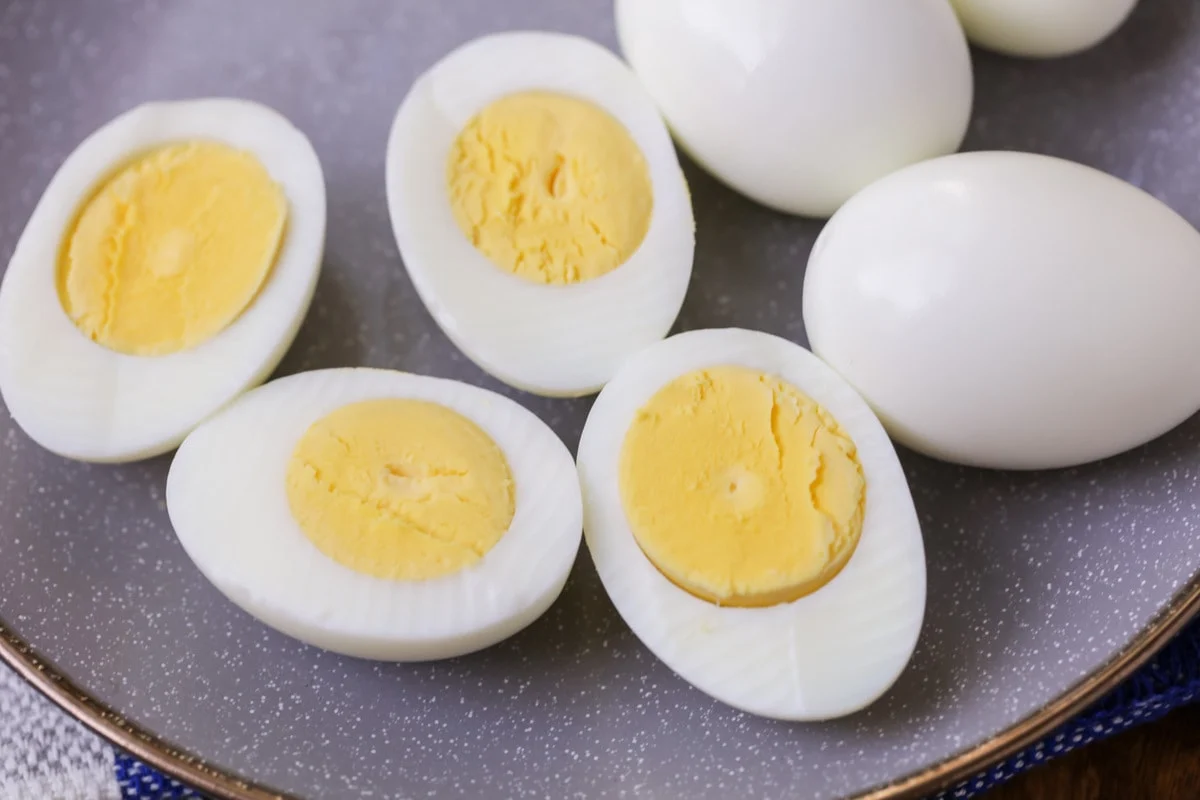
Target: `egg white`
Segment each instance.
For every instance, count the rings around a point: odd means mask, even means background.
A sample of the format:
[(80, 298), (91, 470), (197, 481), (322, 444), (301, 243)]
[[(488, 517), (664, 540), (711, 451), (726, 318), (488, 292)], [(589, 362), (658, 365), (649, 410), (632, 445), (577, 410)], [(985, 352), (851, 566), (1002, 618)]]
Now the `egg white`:
[[(958, 150), (968, 128), (973, 100), (972, 66), (966, 38), (947, 0), (835, 0), (755, 0), (751, 2), (676, 0), (614, 0), (615, 26), (622, 53), (661, 111), (681, 147), (716, 178), (755, 201), (786, 213), (826, 218), (859, 189), (901, 167)], [(1028, 4), (1044, 4), (1055, 0), (1028, 0)], [(994, 0), (1014, 6), (1018, 0)]]
[[(389, 212), (401, 255), (416, 290), (440, 328), (475, 364), (511, 386), (549, 396), (575, 396), (595, 392), (609, 379), (626, 357), (666, 335), (680, 309), (690, 277), (694, 250), (694, 222), (687, 186), (666, 128), (653, 103), (626, 66), (613, 53), (585, 39), (555, 33), (517, 32), (487, 36), (457, 48), (416, 80), (397, 112), (387, 147), (386, 177)], [(492, 101), (512, 93), (537, 89), (569, 94), (596, 104), (623, 124), (647, 160), (654, 197), (650, 227), (640, 247), (622, 266), (596, 279), (565, 286), (540, 285), (505, 272), (472, 245), (453, 219), (445, 169), (451, 146), (466, 124)]]
[[(884, 693), (904, 669), (915, 647), (924, 614), (926, 578), (923, 544), (918, 520), (901, 466), (883, 428), (862, 399), (834, 371), (801, 346), (761, 332), (727, 329), (697, 331), (676, 335), (645, 350), (630, 360), (601, 392), (586, 422), (579, 448), (578, 465), (583, 495), (585, 539), (604, 587), (622, 617), (643, 643), (681, 677), (716, 699), (749, 713), (786, 720), (816, 720), (841, 716), (863, 708)], [(625, 515), (619, 490), (619, 458), (625, 435), (638, 410), (666, 383), (691, 371), (718, 365), (738, 365), (778, 376), (796, 386), (831, 412), (855, 443), (866, 481), (866, 506), (860, 542), (845, 568), (823, 588), (794, 602), (762, 608), (720, 607), (695, 597), (667, 580), (640, 550)]]
[(859, 193), (827, 223), (810, 252), (802, 290), (803, 319), (811, 348), (864, 396), (896, 442), (932, 457), (974, 467), (1026, 470), (1074, 467), (1144, 445), (1200, 412), (1200, 372), (1194, 365), (1200, 346), (1200, 318), (1195, 307), (1200, 291), (1200, 234), (1190, 221), (1147, 192), (1098, 169), (1056, 157), (1016, 151), (982, 151), (931, 159), (892, 174)]
[[(113, 119), (82, 142), (55, 173), (19, 239), (0, 288), (0, 394), (17, 424), (38, 444), (60, 455), (85, 461), (116, 462), (152, 456), (175, 447), (193, 427), (248, 388), (261, 382), (275, 367), (294, 339), (313, 296), (322, 256), (326, 221), (325, 184), (319, 160), (307, 137), (276, 111), (250, 101), (215, 98), (141, 105)], [(286, 194), (290, 216), (275, 264), (255, 299), (231, 325), (199, 346), (168, 355), (149, 357), (121, 354), (92, 341), (73, 324), (62, 306), (55, 286), (59, 251), (72, 220), (99, 183), (132, 158), (157, 146), (192, 139), (216, 140), (253, 153)]]
[[(571, 455), (559, 438), (534, 414), (503, 396), (459, 382), (386, 370), (346, 368), (309, 372), (279, 379), (252, 391), (195, 430), (182, 444), (170, 468), (166, 491), (167, 508), (178, 539), (201, 572), (234, 603), (272, 627), (308, 643), (348, 655), (385, 660), (414, 661), (453, 657), (485, 647), (516, 633), (541, 615), (559, 595), (577, 554), (581, 538), (581, 500)], [(479, 562), (451, 575), (423, 581), (386, 580), (355, 571), (326, 556), (306, 537), (289, 510), (285, 482), (287, 465), (297, 443), (312, 423), (346, 404), (389, 396), (436, 402), (467, 417), (493, 438), (507, 459), (515, 483), (515, 513), (509, 529)]]
[(1034, 58), (1057, 58), (1077, 53), (1097, 45), (1115, 32), (1129, 17), (1137, 4), (1137, 0), (950, 0), (969, 39), (976, 45), (1012, 56)]

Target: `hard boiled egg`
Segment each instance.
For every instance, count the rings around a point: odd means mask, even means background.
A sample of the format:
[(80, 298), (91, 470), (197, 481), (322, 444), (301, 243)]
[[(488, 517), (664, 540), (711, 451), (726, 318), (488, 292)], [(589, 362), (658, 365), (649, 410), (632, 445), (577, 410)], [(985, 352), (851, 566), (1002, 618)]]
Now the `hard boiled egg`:
[(178, 539), (203, 574), (232, 601), (267, 624), (310, 644), (353, 656), (408, 661), (450, 657), (486, 647), (520, 630), (542, 614), (560, 593), (575, 559), (581, 536), (580, 494), (571, 456), (557, 436), (533, 414), (507, 398), (462, 383), (385, 370), (333, 369), (280, 378), (247, 394), (195, 430), (181, 446), (171, 466), (166, 489), (167, 508)]
[(622, 50), (662, 112), (680, 144), (715, 177), (758, 202), (789, 213), (827, 217), (857, 190), (902, 166), (957, 150), (965, 134), (973, 101), (972, 70), (964, 34), (945, 0), (743, 0), (616, 0), (616, 23)]
[(194, 426), (271, 372), (293, 340), (313, 294), (322, 256), (326, 216), (324, 179), (318, 159), (307, 137), (272, 109), (239, 99), (206, 99), (142, 105), (112, 120), (81, 143), (53, 177), (17, 243), (0, 288), (0, 394), (17, 424), (37, 443), (63, 456), (90, 461), (124, 461), (153, 455), (174, 448)]
[(1136, 5), (1137, 0), (951, 0), (971, 41), (977, 45), (1009, 55), (1042, 58), (1068, 55), (1090, 48), (1109, 36), (1126, 20)]
[(550, 33), (521, 32), (487, 36), (456, 49), (416, 80), (396, 115), (387, 149), (387, 195), (392, 224), (408, 275), (436, 322), (453, 342), (480, 367), (510, 385), (545, 395), (583, 395), (601, 388), (627, 356), (666, 335), (680, 309), (690, 276), (694, 247), (694, 224), (687, 187), (665, 126), (651, 100), (625, 65), (607, 50), (582, 38)]
[(922, 621), (927, 587), (921, 531), (903, 473), (888, 437), (866, 404), (835, 372), (799, 345), (763, 333), (732, 329), (697, 331), (676, 335), (635, 355), (601, 392), (586, 422), (578, 453), (586, 541), (605, 589), (622, 617), (646, 646), (683, 678), (719, 700), (751, 713), (787, 720), (810, 720), (842, 716), (868, 705), (893, 683), (911, 657)]
[(813, 349), (863, 394), (898, 441), (932, 456), (978, 466), (1021, 469), (1063, 467), (1109, 456), (1151, 440), (1200, 410), (1200, 373), (1193, 364), (1200, 347), (1200, 235), (1189, 223), (1153, 196), (1103, 172), (1064, 160), (1025, 153), (985, 152), (956, 155), (910, 167), (878, 182), (852, 199), (828, 224), (813, 248), (805, 277), (803, 315)]

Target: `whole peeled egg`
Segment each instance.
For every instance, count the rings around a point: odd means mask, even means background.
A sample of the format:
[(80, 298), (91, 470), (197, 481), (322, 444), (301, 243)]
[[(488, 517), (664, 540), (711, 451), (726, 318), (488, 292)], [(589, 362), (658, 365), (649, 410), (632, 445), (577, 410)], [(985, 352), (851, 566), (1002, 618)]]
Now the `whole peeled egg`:
[(1194, 310), (1200, 294), (1200, 235), (1187, 221), (1151, 195), (1101, 171), (1069, 161), (1028, 153), (978, 152), (935, 159), (895, 173), (858, 194), (833, 217), (813, 247), (804, 283), (803, 316), (813, 349), (863, 394), (897, 441), (935, 457), (977, 466), (1017, 469), (1066, 467), (1106, 457), (1145, 443), (1177, 425), (1200, 408), (1200, 374), (1193, 361), (1200, 348), (1200, 317)]
[(972, 71), (966, 39), (946, 0), (745, 0), (616, 0), (616, 27), (623, 52), (664, 115), (676, 139), (691, 156), (721, 181), (762, 204), (790, 213), (826, 218), (860, 188), (905, 165), (958, 150), (967, 128), (973, 97)]
[(1109, 36), (1126, 20), (1136, 6), (1137, 0), (951, 0), (970, 41), (982, 47), (1013, 56), (1044, 58), (1068, 55), (1090, 48)]
[(325, 184), (319, 159), (307, 137), (279, 113), (260, 104), (239, 99), (207, 98), (143, 104), (102, 125), (73, 151), (52, 178), (19, 239), (0, 285), (0, 393), (15, 422), (38, 444), (60, 455), (87, 461), (117, 462), (152, 456), (175, 447), (199, 423), (273, 371), (295, 337), (312, 299), (322, 258), (326, 220)]

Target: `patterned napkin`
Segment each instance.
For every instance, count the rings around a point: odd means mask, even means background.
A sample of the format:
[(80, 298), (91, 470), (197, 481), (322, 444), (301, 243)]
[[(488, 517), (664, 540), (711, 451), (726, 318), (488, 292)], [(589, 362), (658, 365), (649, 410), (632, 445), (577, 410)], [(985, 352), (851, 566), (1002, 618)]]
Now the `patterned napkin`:
[(114, 749), (90, 734), (79, 724), (59, 711), (6, 667), (0, 666), (0, 800), (31, 800), (35, 798), (53, 798), (57, 800), (119, 800), (121, 792), (113, 773)]
[[(0, 800), (162, 800), (201, 797), (198, 793), (162, 775), (100, 740), (45, 700), (6, 667), (0, 665)], [(1094, 741), (1162, 716), (1171, 709), (1200, 700), (1200, 623), (1199, 619), (1116, 691), (1042, 741), (985, 772), (939, 794), (935, 800), (956, 800), (974, 797), (1018, 773)]]

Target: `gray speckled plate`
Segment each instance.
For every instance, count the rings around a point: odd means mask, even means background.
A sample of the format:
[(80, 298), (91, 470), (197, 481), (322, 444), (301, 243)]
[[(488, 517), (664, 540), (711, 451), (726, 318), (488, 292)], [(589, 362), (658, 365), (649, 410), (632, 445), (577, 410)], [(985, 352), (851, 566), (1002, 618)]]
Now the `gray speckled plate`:
[[(119, 468), (68, 463), (33, 446), (3, 412), (0, 422), (0, 654), (89, 724), (159, 765), (230, 797), (266, 796), (231, 777), (309, 797), (434, 796), (836, 797), (872, 791), (880, 798), (928, 789), (1020, 744), (1113, 683), (1200, 604), (1197, 504), (1200, 500), (1200, 418), (1137, 452), (1084, 468), (1044, 474), (985, 473), (903, 456), (925, 530), (930, 571), (928, 614), (914, 661), (894, 689), (865, 713), (826, 724), (780, 724), (736, 713), (682, 683), (639, 644), (609, 605), (584, 552), (564, 595), (544, 618), (511, 641), (470, 657), (413, 667), (355, 661), (309, 648), (263, 627), (228, 603), (195, 570), (171, 534), (162, 498), (167, 458)], [(455, 44), (487, 31), (528, 26), (577, 32), (614, 44), (606, 0), (292, 2), (288, 0), (93, 3), (0, 1), (0, 264), (6, 263), (21, 229), (58, 163), (92, 129), (141, 100), (235, 94), (274, 104), (311, 136), (326, 168), (330, 214), (326, 263), (312, 311), (282, 371), (365, 363), (455, 377), (503, 390), (458, 354), (427, 316), (401, 268), (384, 208), (383, 157), (388, 123), (413, 77)], [(978, 103), (968, 146), (1021, 148), (1067, 156), (1103, 168), (1147, 188), (1200, 223), (1200, 4), (1183, 0), (1146, 0), (1119, 36), (1080, 58), (1035, 64), (978, 56)], [(773, 214), (734, 195), (689, 165), (698, 229), (696, 277), (678, 327), (741, 325), (804, 340), (799, 299), (804, 262), (819, 225)], [(521, 398), (574, 446), (590, 402)]]

